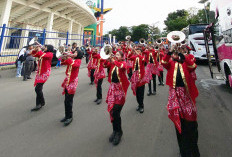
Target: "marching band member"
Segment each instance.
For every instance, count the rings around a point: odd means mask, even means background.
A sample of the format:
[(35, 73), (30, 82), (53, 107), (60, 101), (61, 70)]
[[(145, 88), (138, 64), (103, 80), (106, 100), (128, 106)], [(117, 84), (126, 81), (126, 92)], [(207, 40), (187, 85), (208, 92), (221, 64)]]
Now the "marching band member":
[(102, 86), (103, 80), (106, 76), (105, 77), (104, 62), (106, 61), (101, 58), (99, 53), (96, 53), (92, 56), (94, 60), (95, 58), (96, 60), (97, 65), (94, 73), (94, 82), (96, 85), (97, 91), (97, 95), (96, 93), (97, 99), (93, 102), (95, 102), (99, 105), (102, 101)]
[[(184, 44), (184, 48), (183, 46), (186, 56), (190, 57), (188, 58), (195, 63), (196, 63), (196, 57), (195, 59), (194, 55), (190, 54), (191, 49), (192, 50), (189, 46), (185, 45)], [(197, 79), (197, 77), (195, 71), (193, 71), (190, 73), (194, 81), (198, 80)]]
[(109, 138), (109, 141), (113, 143), (114, 145), (118, 145), (120, 142), (123, 132), (121, 126), (121, 118), (120, 114), (123, 107), (125, 103), (127, 91), (128, 88), (130, 83), (129, 82), (126, 75), (126, 62), (123, 61), (123, 53), (120, 51), (116, 53), (115, 58), (110, 58), (110, 60), (105, 62), (105, 67), (109, 67), (110, 69), (109, 78), (108, 76), (108, 81), (110, 85), (107, 96), (106, 102), (108, 105), (108, 111), (110, 114), (111, 121), (113, 126), (113, 132)]
[(139, 104), (136, 110), (143, 114), (144, 110), (144, 96), (145, 84), (149, 82), (148, 77), (145, 77), (145, 58), (146, 57), (142, 56), (142, 52), (140, 48), (137, 48), (135, 51), (136, 54), (132, 55), (131, 53), (128, 58), (133, 61), (133, 74), (130, 81), (131, 81), (131, 88), (133, 92), (134, 95), (136, 96), (138, 104)]
[(88, 69), (88, 77), (90, 77), (90, 81), (91, 81), (90, 85), (93, 85), (94, 81), (94, 74), (96, 66), (96, 61), (97, 61), (94, 57), (93, 59), (93, 55), (97, 54), (98, 50), (96, 47), (94, 50), (92, 50), (88, 48), (87, 51), (87, 52), (89, 55), (89, 62), (87, 67)]
[[(145, 75), (149, 78), (149, 82), (148, 85), (149, 89), (147, 94), (148, 96), (152, 95), (156, 95), (156, 75), (160, 74), (159, 73), (158, 69), (157, 68), (158, 62), (157, 62), (155, 50), (150, 47), (148, 48), (150, 49), (146, 49), (144, 52), (144, 53), (146, 56), (146, 61), (147, 65), (146, 66), (146, 70)], [(151, 80), (153, 80), (153, 91), (152, 93), (151, 84)]]
[(127, 68), (127, 72), (129, 79), (130, 80), (132, 76), (133, 72), (132, 68), (133, 66), (133, 62), (131, 60), (130, 61), (128, 57), (132, 52), (133, 54), (132, 50), (132, 48), (131, 50), (128, 46), (126, 50), (125, 49), (126, 56)]
[[(77, 54), (71, 55), (64, 55), (62, 59), (62, 65), (67, 65), (66, 73), (66, 77), (63, 82), (62, 85), (63, 89), (63, 93), (61, 94), (65, 95), (65, 99), (64, 103), (65, 107), (65, 117), (59, 122), (63, 122), (65, 127), (66, 126), (68, 125), (72, 122), (73, 118), (73, 114), (72, 110), (74, 94), (75, 94), (77, 86), (78, 86), (78, 79), (79, 69), (81, 64), (81, 60), (83, 56), (83, 53), (79, 50), (77, 50)], [(70, 56), (76, 57), (73, 60), (71, 57)]]
[(53, 53), (54, 49), (52, 45), (45, 45), (44, 53), (39, 46), (36, 47), (34, 51), (31, 52), (31, 53), (33, 57), (37, 57), (39, 58), (38, 65), (38, 70), (36, 75), (34, 84), (35, 88), (36, 96), (36, 107), (30, 110), (33, 111), (37, 111), (41, 109), (45, 104), (45, 102), (43, 94), (43, 86), (44, 84), (48, 79), (50, 75), (51, 71), (51, 62), (53, 57)]
[(163, 79), (163, 66), (161, 62), (163, 57), (164, 57), (164, 52), (162, 48), (160, 48), (157, 53), (156, 59), (157, 57), (158, 64), (157, 68), (159, 72), (158, 78), (159, 82), (159, 86), (160, 85), (164, 86)]
[[(197, 117), (196, 100), (195, 100), (198, 95), (198, 90), (195, 84), (195, 81), (192, 80), (190, 73), (196, 69), (197, 65), (187, 57), (180, 53), (173, 53), (177, 46), (173, 46), (168, 54), (166, 54), (162, 61), (163, 66), (167, 69), (166, 83), (169, 87), (169, 95), (167, 107), (169, 117), (173, 122), (175, 124), (177, 137), (181, 155), (183, 157), (198, 157), (200, 156), (197, 143), (198, 139), (198, 129)], [(178, 49), (179, 52), (181, 51)]]

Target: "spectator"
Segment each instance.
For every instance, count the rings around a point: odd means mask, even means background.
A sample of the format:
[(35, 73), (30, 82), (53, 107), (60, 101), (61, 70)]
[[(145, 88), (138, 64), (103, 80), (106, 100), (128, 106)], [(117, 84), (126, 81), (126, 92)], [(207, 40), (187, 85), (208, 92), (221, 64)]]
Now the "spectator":
[(18, 55), (17, 61), (16, 65), (17, 63), (17, 73), (16, 77), (21, 77), (22, 70), (23, 64), (24, 59), (25, 61), (24, 55), (25, 51), (26, 53), (27, 47), (26, 45), (25, 47), (23, 47), (20, 51)]
[[(64, 53), (65, 49), (65, 47), (64, 46), (60, 46), (59, 49), (59, 51), (62, 55)], [(59, 68), (61, 65), (61, 58), (58, 58), (57, 65), (56, 63), (56, 68)]]
[(27, 79), (31, 79), (30, 75), (34, 68), (34, 58), (33, 56), (29, 54), (33, 49), (34, 48), (31, 44), (30, 46), (29, 44), (28, 49), (25, 53), (24, 56), (26, 57), (25, 61), (24, 70), (24, 76), (23, 81), (27, 81)]

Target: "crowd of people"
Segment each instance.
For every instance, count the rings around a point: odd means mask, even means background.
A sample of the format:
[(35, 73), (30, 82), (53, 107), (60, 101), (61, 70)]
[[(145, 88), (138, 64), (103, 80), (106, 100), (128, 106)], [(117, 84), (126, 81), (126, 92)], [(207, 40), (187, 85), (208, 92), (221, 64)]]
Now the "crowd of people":
[[(148, 84), (148, 91), (147, 96), (155, 95), (158, 92), (156, 87), (157, 77), (160, 86), (164, 86), (164, 68), (167, 70), (166, 85), (169, 86), (169, 94), (167, 106), (168, 113), (168, 117), (172, 120), (175, 125), (181, 157), (200, 157), (197, 143), (198, 139), (197, 121), (196, 98), (199, 94), (195, 84), (196, 77), (195, 70), (197, 67), (194, 56), (190, 54), (191, 49), (186, 45), (170, 44), (168, 50), (161, 44), (135, 44), (130, 41), (126, 41), (119, 44), (111, 45), (112, 49), (112, 54), (110, 50), (106, 50), (111, 56), (107, 59), (103, 59), (100, 54), (101, 48), (87, 45), (86, 47), (78, 48), (76, 44), (60, 47), (59, 50), (62, 54), (59, 59), (57, 66), (62, 65), (68, 66), (65, 72), (66, 76), (62, 84), (63, 89), (65, 112), (65, 116), (61, 121), (66, 126), (72, 122), (73, 118), (72, 105), (73, 107), (73, 100), (78, 84), (78, 78), (79, 70), (84, 53), (83, 49), (86, 53), (86, 60), (90, 84), (96, 86), (96, 100), (93, 101), (98, 105), (102, 103), (102, 86), (103, 80), (108, 76), (109, 87), (106, 99), (107, 104), (113, 131), (108, 140), (117, 146), (120, 142), (123, 134), (122, 127), (121, 111), (126, 101), (126, 94), (130, 85), (138, 104), (136, 110), (142, 114), (145, 110), (144, 98), (145, 92), (145, 85)], [(34, 60), (30, 59), (37, 56), (38, 60), (37, 71), (35, 78), (36, 106), (30, 111), (39, 111), (45, 104), (43, 93), (43, 86), (49, 77), (51, 70), (51, 62), (53, 55), (54, 47), (51, 45), (45, 45), (42, 49), (41, 46), (28, 47), (27, 55), (31, 57), (26, 60), (25, 66), (31, 67)], [(30, 73), (25, 72), (25, 79), (30, 78)]]

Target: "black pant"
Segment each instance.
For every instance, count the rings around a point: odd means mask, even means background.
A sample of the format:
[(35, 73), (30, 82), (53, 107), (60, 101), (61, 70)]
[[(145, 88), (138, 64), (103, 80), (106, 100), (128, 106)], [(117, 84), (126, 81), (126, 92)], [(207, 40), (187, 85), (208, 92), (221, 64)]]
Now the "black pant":
[(107, 74), (109, 77), (110, 68), (107, 68)]
[(97, 99), (102, 99), (102, 85), (103, 79), (99, 79), (98, 81), (97, 88), (97, 93), (96, 96), (97, 94)]
[[(153, 82), (153, 91), (156, 92), (156, 75), (152, 74)], [(148, 84), (149, 89), (149, 93), (153, 92), (152, 91), (151, 86), (151, 79), (150, 82)]]
[(120, 114), (123, 107), (124, 106), (120, 105), (115, 104), (112, 110), (114, 110), (112, 112), (113, 120), (112, 125), (113, 123), (113, 131), (117, 132), (121, 132), (122, 131), (121, 124), (121, 118)]
[(87, 54), (85, 55), (86, 59), (86, 64), (88, 64), (89, 60), (89, 54)]
[(31, 74), (34, 68), (34, 61), (25, 61), (25, 64), (24, 69), (25, 67), (24, 72), (24, 79), (28, 79), (26, 78), (30, 77)]
[(163, 83), (163, 71), (160, 71), (160, 76), (158, 77), (160, 84)]
[(128, 75), (129, 79), (130, 80), (132, 76), (133, 72), (132, 74), (132, 68), (130, 68), (129, 71)]
[(138, 87), (136, 91), (136, 98), (139, 105), (139, 107), (143, 108), (144, 106), (143, 102), (144, 100), (144, 95), (145, 85)]
[(65, 102), (64, 100), (65, 108), (65, 118), (68, 119), (73, 117), (72, 106), (73, 106), (73, 102), (74, 94), (69, 94), (66, 88), (65, 90)]
[(176, 128), (176, 131), (178, 143), (180, 149), (181, 157), (200, 157), (200, 155), (197, 143), (198, 143), (198, 123), (195, 121), (187, 121), (183, 119), (181, 119), (181, 127), (182, 133), (180, 134)]
[(92, 84), (94, 81), (94, 75), (95, 69), (91, 69), (91, 74), (90, 79)]
[(37, 83), (36, 88), (35, 86), (36, 98), (36, 106), (40, 105), (44, 105), (45, 103), (44, 96), (43, 95), (43, 91), (42, 91), (44, 83)]

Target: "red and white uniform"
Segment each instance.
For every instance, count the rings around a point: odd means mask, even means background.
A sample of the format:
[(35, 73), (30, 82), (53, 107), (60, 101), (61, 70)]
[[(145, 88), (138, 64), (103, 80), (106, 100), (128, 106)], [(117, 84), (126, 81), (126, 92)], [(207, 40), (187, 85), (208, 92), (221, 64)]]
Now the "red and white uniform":
[(62, 65), (67, 65), (66, 74), (66, 76), (62, 84), (63, 90), (62, 94), (64, 95), (65, 93), (65, 88), (68, 92), (68, 94), (70, 94), (74, 95), (76, 91), (76, 89), (78, 85), (78, 78), (79, 70), (81, 63), (81, 59), (78, 59), (74, 60), (71, 58), (70, 58), (66, 60), (62, 60)]
[[(126, 96), (129, 85), (130, 84), (126, 75), (126, 62), (122, 61), (118, 61), (110, 62), (106, 61), (104, 65), (106, 66), (104, 67), (110, 68), (109, 77), (108, 76), (108, 81), (110, 84), (106, 100), (106, 102), (108, 105), (108, 112), (110, 113), (111, 121), (111, 122), (113, 121), (112, 110), (115, 104), (124, 106), (123, 105), (125, 104)], [(116, 83), (112, 81), (113, 79), (113, 75), (115, 72), (118, 80)]]
[(51, 73), (51, 64), (53, 56), (53, 53), (51, 52), (47, 52), (45, 53), (41, 51), (35, 52), (37, 51), (33, 51), (32, 53), (33, 57), (37, 57), (39, 58), (38, 65), (38, 70), (36, 74), (35, 79), (34, 86), (38, 85), (36, 84), (39, 83), (45, 83), (49, 77)]
[(158, 62), (156, 56), (157, 58), (155, 51), (156, 50), (151, 49), (153, 50), (148, 50), (144, 51), (144, 53), (146, 57), (146, 63), (147, 63), (145, 75), (149, 78), (149, 81), (152, 80), (152, 75), (159, 75), (159, 72), (157, 66), (158, 68)]
[(94, 74), (95, 80), (94, 78), (94, 82), (97, 86), (98, 83), (98, 80), (101, 79), (105, 78), (106, 77), (105, 75), (104, 64), (105, 60), (100, 57), (100, 54), (95, 54), (91, 57), (96, 60), (96, 66)]
[(132, 52), (131, 51), (133, 50), (130, 49), (126, 49), (125, 52), (126, 56), (127, 68), (127, 73), (130, 73), (130, 68), (131, 70), (133, 66), (133, 62), (131, 59), (130, 61), (128, 57)]
[(97, 53), (93, 53), (93, 51), (89, 51), (88, 49), (87, 53), (91, 56), (89, 56), (89, 62), (87, 67), (88, 69), (88, 76), (89, 78), (91, 74), (91, 70), (96, 68), (97, 59), (93, 58), (93, 55)]
[(158, 64), (157, 68), (159, 72), (163, 72), (163, 66), (161, 62), (164, 56), (164, 51), (162, 50), (158, 51), (156, 54), (156, 59), (157, 57)]
[[(179, 132), (181, 133), (181, 125), (180, 118), (184, 119), (188, 121), (196, 121), (197, 119), (197, 113), (196, 104), (195, 106), (196, 101), (195, 100), (198, 95), (198, 90), (195, 84), (195, 81), (192, 81), (192, 78), (190, 73), (196, 69), (197, 65), (187, 57), (185, 57), (185, 59), (183, 63), (175, 61), (171, 58), (171, 55), (165, 55), (162, 61), (163, 66), (167, 69), (167, 72), (166, 83), (169, 87), (169, 95), (167, 107), (169, 117), (174, 123)], [(178, 69), (180, 72), (180, 74), (184, 84), (184, 87), (177, 87), (176, 85), (177, 81)]]
[[(185, 55), (190, 58), (189, 59), (195, 63), (196, 63), (196, 57), (195, 59), (194, 55), (190, 54)], [(194, 80), (195, 80), (196, 82), (197, 78), (195, 71), (193, 71), (190, 73), (193, 79)]]
[(131, 80), (131, 88), (133, 92), (134, 95), (136, 95), (137, 86), (138, 87), (142, 86), (149, 82), (149, 77), (145, 76), (145, 64), (144, 66), (145, 61), (145, 57), (140, 55), (134, 55), (130, 54), (128, 58), (133, 61), (133, 74)]

